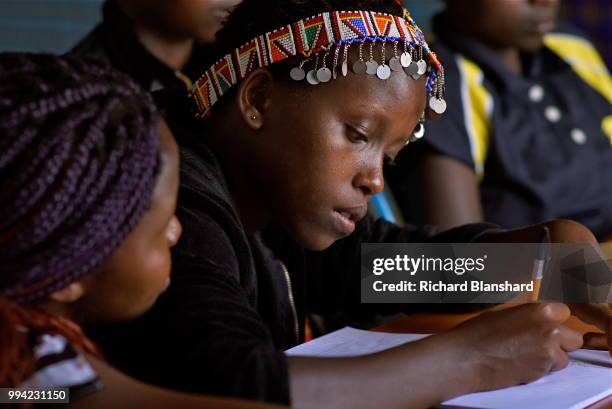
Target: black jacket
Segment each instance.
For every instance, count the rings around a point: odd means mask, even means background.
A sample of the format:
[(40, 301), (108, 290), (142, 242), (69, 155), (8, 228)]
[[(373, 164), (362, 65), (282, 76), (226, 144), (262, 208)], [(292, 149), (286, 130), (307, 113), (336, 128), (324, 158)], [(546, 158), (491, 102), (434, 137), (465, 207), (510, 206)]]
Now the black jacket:
[[(360, 304), (360, 242), (470, 241), (487, 230), (489, 225), (472, 225), (436, 235), (433, 228), (398, 227), (381, 220), (366, 218), (359, 223), (355, 232), (322, 252), (305, 251), (279, 230), (248, 235), (243, 228), (232, 203), (220, 166), (212, 153), (205, 146), (185, 147), (181, 150), (181, 184), (177, 214), (183, 225), (183, 236), (173, 251), (172, 284), (150, 312), (137, 321), (100, 334), (96, 338), (112, 363), (130, 374), (148, 382), (184, 390), (285, 403), (289, 403), (289, 380), (287, 359), (282, 351), (303, 341), (305, 312), (325, 314), (343, 309), (355, 316), (389, 312), (398, 306)], [(285, 272), (290, 276), (292, 291), (289, 297), (289, 285)], [(285, 262), (286, 270), (279, 261), (279, 257)], [(268, 244), (275, 248), (274, 254)]]

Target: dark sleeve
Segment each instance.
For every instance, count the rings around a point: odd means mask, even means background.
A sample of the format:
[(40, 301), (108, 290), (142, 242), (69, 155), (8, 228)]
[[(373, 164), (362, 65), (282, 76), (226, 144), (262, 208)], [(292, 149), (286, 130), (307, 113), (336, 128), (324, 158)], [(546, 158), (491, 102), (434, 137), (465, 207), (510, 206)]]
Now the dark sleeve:
[(380, 314), (386, 315), (401, 312), (414, 312), (424, 308), (416, 304), (405, 305), (385, 304), (361, 304), (361, 289), (360, 256), (362, 243), (394, 243), (423, 242), (440, 243), (471, 242), (476, 241), (486, 233), (494, 230), (498, 230), (497, 226), (486, 223), (470, 224), (444, 231), (431, 226), (418, 227), (412, 226), (400, 226), (390, 223), (383, 219), (376, 219), (368, 216), (359, 222), (356, 231), (350, 236), (337, 242), (324, 252), (311, 252), (307, 254), (308, 300), (310, 310), (321, 315), (336, 314), (340, 309), (350, 319), (361, 321), (370, 319), (374, 316)]
[(153, 308), (134, 324), (128, 325), (121, 329), (121, 343), (113, 347), (106, 344), (105, 351), (115, 365), (144, 381), (175, 389), (193, 392), (253, 399), (285, 404), (290, 401), (287, 357), (275, 348), (268, 331), (239, 281), (239, 267), (235, 248), (229, 238), (226, 230), (206, 214), (181, 209), (177, 214), (184, 227), (184, 234), (173, 255), (172, 283)]
[(475, 168), (469, 135), (466, 127), (464, 103), (470, 101), (468, 86), (460, 71), (456, 56), (441, 47), (440, 51), (445, 65), (445, 97), (447, 104), (447, 110), (439, 119), (426, 121), (425, 128), (425, 135), (419, 143), (437, 152), (460, 161), (473, 169)]

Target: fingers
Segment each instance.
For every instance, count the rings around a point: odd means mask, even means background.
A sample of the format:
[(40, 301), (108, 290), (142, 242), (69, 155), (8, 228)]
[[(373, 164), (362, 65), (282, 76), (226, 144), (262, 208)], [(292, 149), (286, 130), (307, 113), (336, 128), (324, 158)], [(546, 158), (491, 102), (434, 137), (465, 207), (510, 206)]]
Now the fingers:
[(561, 323), (565, 322), (571, 316), (571, 311), (567, 305), (560, 303), (531, 303), (529, 304), (524, 304), (492, 313), (490, 314), (498, 314), (498, 316), (504, 316), (502, 315), (513, 316), (526, 314), (529, 316), (539, 321), (549, 321)]
[(561, 324), (569, 319), (571, 312), (567, 305), (558, 303), (543, 303), (538, 305), (536, 312), (540, 318), (547, 322), (546, 327), (548, 327), (545, 338), (551, 342), (549, 347), (551, 362), (551, 371), (557, 371), (566, 367), (570, 361), (567, 353), (580, 348), (583, 344), (583, 339), (582, 334)]
[(596, 349), (603, 350), (608, 349), (608, 342), (606, 334), (596, 333), (588, 333), (584, 335), (584, 342), (583, 347), (589, 349)]
[(547, 354), (550, 361), (550, 371), (556, 371), (565, 368), (569, 362), (569, 358), (567, 353), (579, 349), (583, 344), (583, 338), (581, 333), (580, 333), (561, 324), (569, 319), (571, 312), (567, 305), (559, 303), (543, 303), (536, 305), (535, 315), (538, 319), (543, 321), (541, 325), (545, 329), (543, 341), (547, 343)]
[(550, 371), (557, 371), (563, 369), (568, 366), (569, 361), (568, 353), (560, 349), (556, 349), (553, 358), (553, 362)]
[(600, 336), (594, 337), (594, 340), (588, 342), (597, 342), (600, 346), (601, 338), (604, 337), (607, 347), (612, 357), (612, 311), (609, 304), (605, 303), (599, 304), (573, 304), (571, 307), (572, 312), (579, 318), (585, 322), (596, 326), (606, 333)]
[(539, 317), (552, 322), (562, 323), (568, 320), (571, 314), (571, 312), (568, 306), (564, 304), (558, 303), (541, 303), (536, 305), (536, 309)]
[(601, 303), (599, 304), (573, 304), (570, 306), (572, 313), (585, 322), (596, 326), (607, 333), (612, 329), (612, 311), (608, 303)]
[(584, 339), (581, 333), (562, 325), (557, 328), (558, 334), (559, 344), (562, 350), (566, 352), (570, 352), (579, 349), (583, 346)]
[(555, 324), (549, 324), (548, 328), (545, 332), (545, 339), (548, 343), (547, 350), (547, 355), (550, 360), (550, 371), (556, 371), (565, 368), (569, 363), (568, 353), (580, 348), (583, 344), (583, 338), (581, 334), (563, 325)]

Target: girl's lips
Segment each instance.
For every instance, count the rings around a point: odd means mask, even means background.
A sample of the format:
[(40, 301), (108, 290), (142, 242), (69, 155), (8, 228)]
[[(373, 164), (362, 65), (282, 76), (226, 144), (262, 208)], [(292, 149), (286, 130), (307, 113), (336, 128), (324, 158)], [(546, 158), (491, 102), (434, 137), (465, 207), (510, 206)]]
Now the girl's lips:
[(224, 21), (229, 17), (230, 13), (231, 10), (226, 8), (224, 9), (218, 9), (214, 10), (212, 14), (216, 20), (223, 21)]
[(532, 28), (533, 26), (532, 30), (539, 34), (546, 34), (554, 30), (556, 26), (556, 21), (555, 19), (552, 19), (548, 20), (539, 20), (534, 22)]
[(543, 33), (547, 33), (551, 31), (555, 28), (556, 22), (553, 20), (548, 21), (540, 22), (537, 26), (539, 32)]
[(334, 226), (336, 230), (346, 236), (351, 234), (355, 229), (355, 222), (351, 218), (351, 214), (347, 212), (334, 210), (333, 212), (334, 216), (333, 218)]
[(219, 18), (226, 19), (236, 7), (237, 5), (241, 3), (241, 0), (228, 0), (220, 2), (222, 3), (212, 11), (215, 16)]

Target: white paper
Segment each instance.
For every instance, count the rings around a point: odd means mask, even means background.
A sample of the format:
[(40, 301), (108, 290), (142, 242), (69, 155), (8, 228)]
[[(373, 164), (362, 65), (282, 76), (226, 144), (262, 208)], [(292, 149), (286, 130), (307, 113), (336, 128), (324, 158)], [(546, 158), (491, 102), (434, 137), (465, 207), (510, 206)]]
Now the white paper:
[[(553, 408), (558, 409), (568, 409), (583, 408), (612, 394), (612, 359), (607, 351), (580, 350), (571, 353), (569, 366), (563, 370), (552, 373), (530, 384), (517, 386), (495, 391), (470, 394), (447, 401), (440, 407), (448, 408), (531, 409)], [(285, 352), (291, 356), (332, 357), (347, 357), (371, 354), (424, 338), (424, 334), (394, 334), (360, 330), (347, 327), (306, 343), (295, 347)]]
[(286, 355), (297, 356), (324, 357), (350, 357), (369, 354), (382, 351), (388, 349), (410, 342), (418, 340), (428, 336), (428, 334), (391, 334), (379, 332), (361, 330), (349, 327), (344, 328), (318, 338), (314, 340), (297, 346), (286, 351)]

